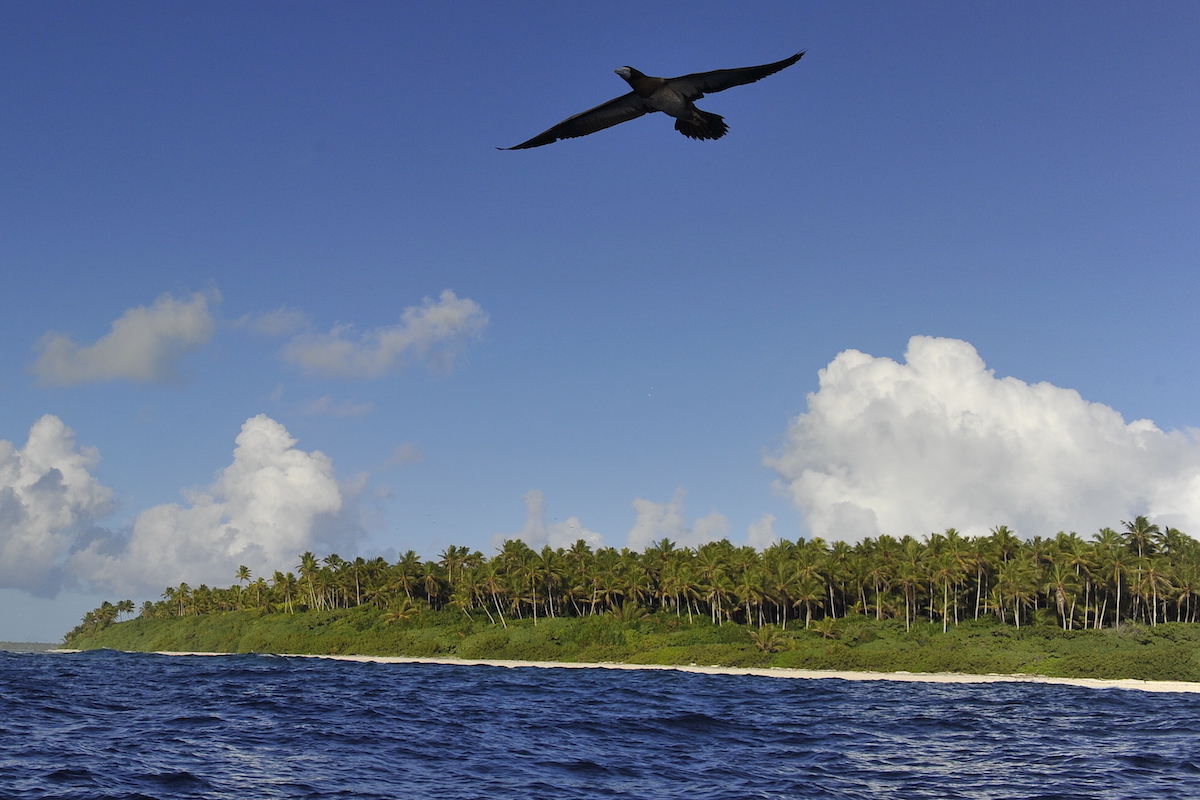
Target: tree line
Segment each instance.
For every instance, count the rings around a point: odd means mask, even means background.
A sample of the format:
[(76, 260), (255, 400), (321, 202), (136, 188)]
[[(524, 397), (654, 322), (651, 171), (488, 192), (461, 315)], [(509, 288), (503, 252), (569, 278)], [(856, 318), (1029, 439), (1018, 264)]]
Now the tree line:
[[(1117, 530), (1105, 527), (1087, 540), (1073, 532), (1024, 540), (1002, 525), (979, 537), (966, 537), (951, 529), (921, 538), (881, 536), (853, 544), (812, 539), (783, 540), (761, 551), (722, 540), (690, 549), (662, 538), (640, 553), (627, 549), (593, 548), (581, 539), (570, 547), (533, 549), (521, 540), (508, 540), (493, 558), (459, 545), (447, 547), (435, 560), (424, 560), (411, 550), (395, 561), (302, 554), (294, 571), (255, 576), (243, 565), (228, 588), (168, 586), (159, 601), (145, 601), (139, 612), (144, 619), (245, 610), (284, 614), (371, 605), (381, 610), (385, 622), (403, 621), (426, 609), (450, 609), (506, 627), (510, 620), (613, 613), (627, 618), (654, 611), (720, 624), (831, 626), (836, 619), (856, 614), (903, 621), (907, 630), (920, 620), (947, 627), (988, 615), (1009, 625), (1056, 624), (1065, 629), (1101, 629), (1132, 621), (1153, 626), (1165, 621), (1196, 622), (1200, 611), (1200, 542), (1172, 527), (1161, 528), (1140, 515)], [(134, 612), (133, 601), (126, 600), (90, 611), (70, 636), (96, 631)]]

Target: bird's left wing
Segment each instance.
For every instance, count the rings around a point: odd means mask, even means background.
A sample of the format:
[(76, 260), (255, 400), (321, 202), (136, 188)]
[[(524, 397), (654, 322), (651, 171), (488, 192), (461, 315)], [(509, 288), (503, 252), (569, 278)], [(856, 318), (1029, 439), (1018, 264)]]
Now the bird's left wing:
[(510, 148), (497, 148), (505, 150), (525, 149), (549, 144), (561, 139), (583, 136), (638, 117), (654, 110), (634, 93), (630, 92), (601, 105), (568, 118), (542, 133), (522, 143)]
[(754, 82), (779, 71), (799, 61), (806, 52), (802, 51), (786, 59), (766, 65), (720, 70), (698, 73), (667, 79), (667, 86), (679, 92), (688, 100), (700, 99), (706, 93), (715, 93), (729, 88)]

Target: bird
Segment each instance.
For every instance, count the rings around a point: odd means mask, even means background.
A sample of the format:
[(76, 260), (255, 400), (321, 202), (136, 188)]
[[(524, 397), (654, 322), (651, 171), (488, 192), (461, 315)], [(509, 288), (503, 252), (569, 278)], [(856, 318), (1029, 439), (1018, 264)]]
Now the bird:
[(584, 136), (652, 112), (663, 112), (676, 119), (675, 129), (687, 137), (698, 140), (715, 140), (724, 136), (729, 129), (722, 116), (697, 109), (693, 102), (711, 93), (754, 82), (779, 71), (799, 61), (807, 51), (802, 51), (783, 60), (759, 66), (709, 71), (670, 78), (648, 76), (627, 65), (614, 71), (629, 84), (632, 91), (596, 107), (570, 117), (538, 135), (518, 145), (500, 150), (516, 150), (538, 147), (564, 139)]

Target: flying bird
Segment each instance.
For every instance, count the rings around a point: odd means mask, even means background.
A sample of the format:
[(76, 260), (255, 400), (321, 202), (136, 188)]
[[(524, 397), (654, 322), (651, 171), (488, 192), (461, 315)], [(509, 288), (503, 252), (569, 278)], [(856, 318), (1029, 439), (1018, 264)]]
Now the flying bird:
[(636, 118), (648, 113), (661, 111), (675, 118), (675, 129), (689, 138), (700, 140), (714, 140), (723, 137), (729, 128), (722, 117), (696, 108), (693, 102), (711, 93), (754, 82), (779, 71), (799, 61), (806, 51), (802, 51), (786, 59), (765, 65), (697, 73), (672, 78), (650, 77), (627, 65), (614, 71), (629, 84), (633, 91), (594, 108), (571, 117), (530, 139), (513, 147), (496, 149), (509, 150), (533, 148), (563, 139), (583, 136)]

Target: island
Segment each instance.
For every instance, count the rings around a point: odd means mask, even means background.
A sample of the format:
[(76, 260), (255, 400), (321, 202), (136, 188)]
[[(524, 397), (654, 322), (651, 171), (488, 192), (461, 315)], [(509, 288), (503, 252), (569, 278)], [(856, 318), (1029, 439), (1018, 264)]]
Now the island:
[(536, 550), (512, 539), (492, 558), (464, 547), (449, 546), (433, 561), (409, 551), (396, 561), (301, 554), (295, 571), (257, 577), (241, 566), (229, 587), (175, 585), (144, 605), (135, 619), (132, 601), (101, 604), (64, 638), (67, 648), (148, 651), (386, 656), (415, 658), (923, 673), (1020, 674), (1080, 678), (1200, 682), (1200, 627), (1195, 593), (1200, 575), (1200, 543), (1174, 528), (1160, 529), (1139, 516), (1118, 531), (1105, 527), (1088, 541), (1073, 533), (1025, 541), (1001, 526), (984, 536), (964, 537), (952, 529), (920, 539), (881, 537), (852, 544), (817, 539), (780, 542), (763, 551), (722, 541), (687, 549), (664, 539), (640, 553), (586, 545)]

